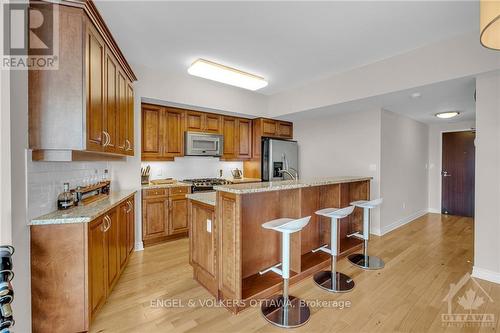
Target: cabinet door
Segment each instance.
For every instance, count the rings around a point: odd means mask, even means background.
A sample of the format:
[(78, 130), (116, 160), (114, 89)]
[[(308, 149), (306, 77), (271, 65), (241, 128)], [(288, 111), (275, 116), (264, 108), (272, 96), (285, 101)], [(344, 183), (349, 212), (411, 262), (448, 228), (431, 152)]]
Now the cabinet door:
[(119, 251), (120, 265), (120, 269), (123, 269), (127, 259), (128, 255), (128, 216), (130, 208), (129, 204), (126, 201), (119, 206)]
[(205, 124), (205, 114), (200, 112), (192, 111), (186, 111), (186, 131), (197, 131), (199, 132), (204, 131)]
[(130, 204), (130, 210), (128, 211), (127, 228), (127, 246), (128, 254), (129, 254), (134, 250), (135, 240), (135, 201), (133, 198), (129, 200)]
[(127, 119), (128, 115), (126, 94), (127, 92), (127, 80), (125, 76), (122, 71), (117, 71), (117, 98), (118, 112), (117, 133), (118, 149), (120, 154), (126, 154), (127, 144)]
[(171, 108), (165, 108), (165, 133), (166, 143), (165, 156), (173, 157), (178, 156), (184, 156), (184, 128), (183, 124), (184, 118), (184, 111), (179, 109)]
[(88, 234), (89, 250), (88, 261), (89, 259), (89, 271), (90, 305), (91, 317), (96, 312), (105, 301), (106, 297), (106, 287), (107, 283), (106, 270), (106, 239), (104, 230), (105, 224), (103, 218), (101, 217), (89, 224)]
[(278, 124), (278, 135), (281, 137), (291, 139), (293, 138), (293, 124), (289, 122), (285, 122), (279, 121)]
[(267, 119), (262, 119), (262, 136), (266, 137), (267, 136), (272, 137), (277, 136), (277, 122), (273, 120)]
[(170, 207), (169, 216), (169, 234), (171, 235), (188, 231), (187, 206), (187, 200), (183, 194), (179, 196), (174, 196), (170, 197), (169, 201), (169, 209)]
[(104, 137), (103, 140), (103, 147), (104, 151), (114, 153), (118, 152), (117, 144), (118, 128), (117, 124), (120, 120), (118, 107), (117, 92), (117, 80), (118, 66), (113, 55), (109, 52), (106, 52), (105, 89), (105, 105), (103, 133)]
[(135, 119), (134, 110), (134, 94), (132, 84), (131, 82), (127, 80), (126, 106), (127, 112), (127, 125), (126, 123), (127, 129), (126, 133), (127, 146), (126, 151), (127, 155), (134, 156), (135, 148), (134, 150), (135, 145), (134, 140), (134, 123)]
[(162, 147), (163, 141), (161, 120), (162, 108), (158, 106), (148, 105), (142, 105), (142, 159), (152, 158), (152, 159), (161, 157), (162, 153)]
[(104, 91), (105, 53), (105, 45), (103, 40), (90, 22), (88, 22), (86, 33), (86, 128), (87, 132), (86, 139), (86, 149), (90, 151), (103, 151), (104, 138), (103, 131), (104, 127), (103, 125), (105, 108)]
[(151, 198), (143, 201), (143, 240), (148, 240), (169, 235), (168, 234), (168, 198)]
[(230, 117), (223, 117), (223, 136), (224, 140), (223, 145), (224, 145), (223, 154), (223, 159), (235, 159), (237, 155), (236, 134), (236, 118)]
[(106, 246), (107, 254), (107, 294), (111, 293), (111, 289), (114, 285), (119, 275), (120, 269), (119, 236), (119, 213), (116, 208), (111, 210), (105, 215), (108, 219), (108, 224), (105, 229)]
[(222, 117), (220, 115), (212, 114), (205, 114), (205, 126), (204, 130), (205, 132), (216, 133), (220, 133), (222, 132), (221, 127), (221, 121)]
[(237, 129), (238, 127), (237, 136), (237, 149), (238, 159), (250, 159), (252, 156), (252, 121), (248, 119), (244, 119), (240, 118), (237, 123)]

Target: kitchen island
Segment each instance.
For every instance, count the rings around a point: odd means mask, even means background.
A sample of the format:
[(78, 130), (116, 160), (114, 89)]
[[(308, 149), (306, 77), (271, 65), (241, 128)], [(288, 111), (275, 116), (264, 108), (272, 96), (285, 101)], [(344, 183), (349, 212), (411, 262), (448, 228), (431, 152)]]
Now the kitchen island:
[[(329, 243), (330, 235), (330, 219), (314, 215), (316, 210), (331, 207), (347, 207), (351, 201), (370, 199), (370, 177), (337, 177), (333, 178), (215, 186), (216, 194), (215, 206), (201, 202), (195, 197), (190, 199), (190, 231), (191, 243), (190, 260), (195, 272), (194, 277), (231, 311), (238, 312), (249, 304), (248, 300), (264, 298), (279, 292), (282, 284), (281, 277), (273, 273), (259, 274), (259, 271), (281, 262), (280, 234), (260, 227), (264, 222), (283, 217), (296, 218), (311, 216), (309, 224), (300, 232), (291, 235), (291, 285), (329, 266), (330, 256), (322, 252), (311, 253), (313, 249)], [(362, 209), (356, 208), (353, 213), (339, 223), (340, 257), (345, 256), (361, 248), (361, 241), (354, 238), (347, 238), (348, 234), (361, 229), (362, 223)]]

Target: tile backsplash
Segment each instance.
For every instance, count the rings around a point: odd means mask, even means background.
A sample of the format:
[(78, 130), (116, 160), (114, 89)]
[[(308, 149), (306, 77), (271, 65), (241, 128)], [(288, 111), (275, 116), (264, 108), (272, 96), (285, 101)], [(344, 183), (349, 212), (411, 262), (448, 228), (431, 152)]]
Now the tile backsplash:
[(27, 175), (28, 197), (28, 218), (31, 219), (36, 217), (53, 211), (57, 209), (56, 201), (58, 194), (63, 191), (63, 183), (69, 182), (71, 188), (81, 185), (93, 180), (96, 176), (101, 180), (105, 169), (109, 169), (109, 178), (113, 175), (108, 162), (34, 162), (28, 157), (27, 167), (28, 171)]
[(231, 177), (231, 170), (238, 168), (243, 171), (243, 162), (235, 161), (233, 162), (221, 161), (217, 158), (209, 157), (200, 157), (191, 156), (176, 158), (174, 162), (143, 162), (141, 167), (146, 167), (148, 164), (151, 168), (150, 175), (150, 179), (171, 178), (179, 180), (190, 178), (214, 178), (219, 177), (219, 170), (223, 170), (223, 177), (227, 178)]

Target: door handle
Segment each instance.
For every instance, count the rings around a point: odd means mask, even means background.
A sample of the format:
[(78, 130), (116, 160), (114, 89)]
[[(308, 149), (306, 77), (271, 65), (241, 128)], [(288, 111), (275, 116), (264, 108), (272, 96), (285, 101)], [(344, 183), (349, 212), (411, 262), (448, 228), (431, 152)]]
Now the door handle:
[(447, 171), (442, 171), (442, 173), (441, 173), (443, 177), (450, 177), (451, 175), (450, 173), (449, 175)]

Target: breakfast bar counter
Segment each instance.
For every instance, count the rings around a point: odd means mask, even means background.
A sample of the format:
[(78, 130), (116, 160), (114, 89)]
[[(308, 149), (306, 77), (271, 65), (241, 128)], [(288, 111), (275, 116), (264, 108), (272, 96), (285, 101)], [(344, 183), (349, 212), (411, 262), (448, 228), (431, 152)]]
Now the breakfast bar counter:
[[(209, 222), (205, 222), (207, 215), (190, 216), (191, 222), (203, 227), (191, 229), (190, 238), (199, 240), (195, 246), (204, 248), (205, 252), (213, 246), (209, 257), (191, 259), (195, 273), (195, 279), (203, 285), (230, 310), (236, 313), (246, 307), (250, 299), (261, 299), (278, 292), (282, 285), (282, 280), (279, 275), (271, 273), (260, 275), (259, 271), (275, 265), (281, 261), (280, 234), (260, 227), (264, 222), (280, 218), (298, 218), (311, 216), (310, 222), (301, 232), (293, 234), (291, 238), (291, 285), (330, 265), (330, 256), (322, 252), (312, 253), (312, 250), (329, 243), (330, 237), (330, 219), (315, 215), (316, 210), (332, 207), (338, 208), (347, 207), (351, 201), (370, 199), (370, 177), (336, 177), (330, 178), (290, 181), (280, 181), (216, 186), (216, 200), (214, 216)], [(340, 258), (361, 248), (361, 241), (346, 236), (362, 228), (363, 211), (357, 207), (352, 214), (339, 222), (339, 236)], [(202, 266), (210, 268), (208, 273)], [(202, 262), (201, 266), (196, 262)]]

